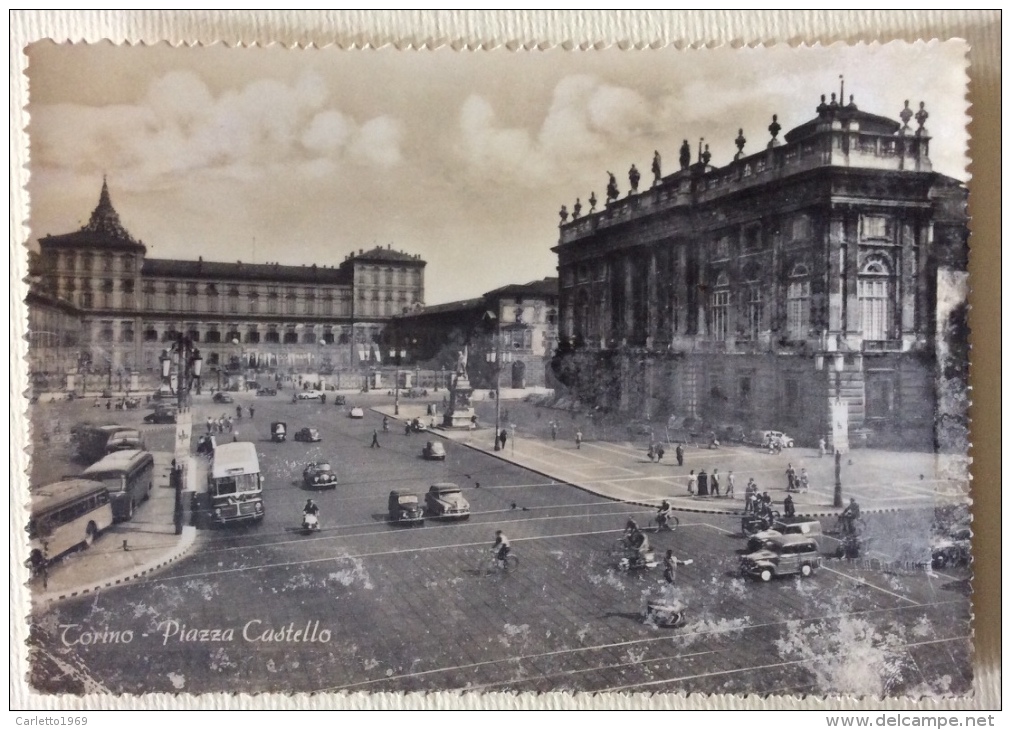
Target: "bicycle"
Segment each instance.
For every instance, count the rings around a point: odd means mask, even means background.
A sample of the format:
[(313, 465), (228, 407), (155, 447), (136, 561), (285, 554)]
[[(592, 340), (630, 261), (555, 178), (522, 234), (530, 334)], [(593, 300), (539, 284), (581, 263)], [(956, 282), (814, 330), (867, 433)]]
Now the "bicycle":
[(479, 560), (477, 567), (477, 571), (479, 575), (489, 575), (495, 572), (509, 573), (518, 569), (519, 565), (519, 561), (515, 554), (510, 553), (503, 559), (498, 556), (498, 552), (494, 551), (491, 556), (482, 556)]
[(673, 514), (662, 520), (658, 517), (654, 517), (650, 520), (649, 529), (656, 534), (662, 531), (674, 532), (679, 526), (680, 522), (678, 517)]
[(846, 519), (840, 515), (837, 519), (834, 532), (838, 535), (847, 535), (858, 536), (864, 534), (867, 526), (865, 521), (862, 517), (858, 517), (851, 520), (851, 526)]

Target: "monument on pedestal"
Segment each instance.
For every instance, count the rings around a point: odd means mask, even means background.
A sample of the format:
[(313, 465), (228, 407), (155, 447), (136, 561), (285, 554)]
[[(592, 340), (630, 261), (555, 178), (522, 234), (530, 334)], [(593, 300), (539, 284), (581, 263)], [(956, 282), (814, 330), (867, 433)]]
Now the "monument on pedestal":
[(474, 419), (475, 413), (471, 403), (473, 389), (470, 385), (467, 375), (468, 349), (466, 345), (459, 354), (456, 369), (451, 386), (448, 406), (443, 418), (442, 427), (448, 429), (470, 429)]

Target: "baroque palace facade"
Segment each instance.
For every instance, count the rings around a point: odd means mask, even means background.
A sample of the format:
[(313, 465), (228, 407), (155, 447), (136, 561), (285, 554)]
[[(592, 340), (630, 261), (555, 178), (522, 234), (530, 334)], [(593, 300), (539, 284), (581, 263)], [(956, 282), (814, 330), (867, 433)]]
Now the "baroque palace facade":
[[(127, 232), (112, 204), (106, 183), (88, 223), (77, 232), (40, 238), (28, 303), (31, 334), (29, 358), (34, 373), (73, 372), (123, 373), (157, 374), (161, 353), (184, 335), (200, 348), (205, 364), (205, 382), (219, 374), (249, 370), (277, 373), (355, 371), (362, 365), (382, 363), (380, 340), (383, 328), (396, 315), (423, 305), (425, 263), (420, 257), (387, 248), (357, 251), (335, 266), (219, 262), (146, 258), (146, 247)], [(48, 327), (54, 322), (65, 328), (60, 331)]]
[(820, 436), (838, 439), (834, 429), (862, 433), (874, 442), (932, 443), (938, 382), (937, 333), (950, 323), (937, 321), (938, 284), (964, 278), (967, 267), (966, 189), (959, 181), (931, 171), (926, 110), (902, 109), (901, 122), (864, 112), (834, 96), (829, 104), (823, 96), (814, 118), (779, 137), (780, 126), (773, 116), (770, 141), (758, 153), (745, 155), (743, 131), (737, 138), (738, 155), (724, 167), (713, 166), (701, 140), (695, 163), (687, 140), (681, 145), (680, 170), (663, 177), (658, 153), (653, 160), (653, 185), (639, 192), (636, 168), (629, 171), (630, 193), (621, 198), (612, 174), (605, 207), (580, 216), (578, 200), (571, 219), (563, 207), (558, 254), (560, 282), (561, 344), (555, 370), (586, 402), (642, 415), (690, 417), (711, 424), (787, 430), (801, 443), (814, 444)]

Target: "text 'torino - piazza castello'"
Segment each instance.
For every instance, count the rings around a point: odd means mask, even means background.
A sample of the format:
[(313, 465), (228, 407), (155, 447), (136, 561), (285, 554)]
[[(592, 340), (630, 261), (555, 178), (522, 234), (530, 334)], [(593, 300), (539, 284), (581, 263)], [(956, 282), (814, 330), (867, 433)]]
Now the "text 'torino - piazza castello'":
[(808, 443), (831, 433), (832, 404), (846, 403), (850, 430), (883, 444), (883, 439), (932, 444), (940, 373), (937, 333), (952, 323), (938, 318), (938, 290), (964, 282), (967, 265), (966, 189), (961, 182), (931, 170), (927, 109), (898, 106), (900, 122), (864, 111), (834, 94), (817, 105), (816, 116), (780, 136), (781, 126), (774, 116), (768, 135), (756, 145), (739, 132), (735, 158), (723, 167), (714, 166), (706, 143), (683, 141), (676, 171), (665, 175), (658, 152), (650, 171), (628, 170), (629, 192), (620, 193), (613, 173), (603, 202), (594, 194), (561, 211), (559, 243), (561, 357), (555, 369), (586, 400), (614, 410), (693, 417), (709, 424), (733, 423), (751, 427), (792, 429)]

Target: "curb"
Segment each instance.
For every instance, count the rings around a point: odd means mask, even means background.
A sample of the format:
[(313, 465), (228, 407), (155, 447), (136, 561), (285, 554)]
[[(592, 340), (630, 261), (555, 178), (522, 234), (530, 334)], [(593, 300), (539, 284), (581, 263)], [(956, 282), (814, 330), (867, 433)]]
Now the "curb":
[(195, 543), (196, 539), (196, 528), (188, 525), (183, 527), (183, 532), (175, 547), (167, 556), (137, 567), (112, 578), (102, 580), (79, 588), (71, 589), (61, 593), (49, 593), (40, 595), (37, 601), (43, 604), (48, 604), (98, 592), (104, 589), (116, 587), (145, 576), (175, 562), (186, 555)]
[[(549, 479), (557, 483), (570, 486), (589, 494), (625, 504), (655, 509), (658, 505), (647, 502), (634, 500), (624, 500), (605, 494), (583, 485), (556, 477), (540, 469), (524, 465), (514, 461), (493, 451), (487, 451), (480, 447), (453, 439), (444, 432), (426, 428), (425, 432), (506, 462), (520, 467)], [(742, 510), (736, 510), (713, 507), (680, 507), (672, 504), (672, 509), (679, 512), (743, 517), (746, 513)], [(841, 508), (832, 508), (827, 511), (796, 511), (796, 517), (838, 517)], [(861, 508), (861, 514), (877, 514), (902, 512), (902, 508)], [(405, 419), (384, 412), (376, 408), (369, 408), (374, 412), (399, 421)]]

